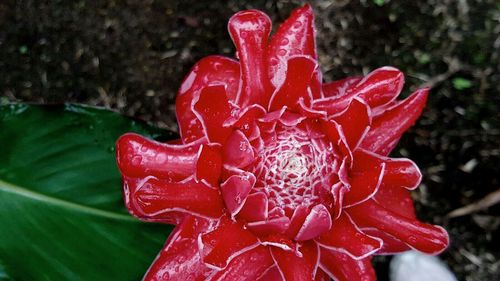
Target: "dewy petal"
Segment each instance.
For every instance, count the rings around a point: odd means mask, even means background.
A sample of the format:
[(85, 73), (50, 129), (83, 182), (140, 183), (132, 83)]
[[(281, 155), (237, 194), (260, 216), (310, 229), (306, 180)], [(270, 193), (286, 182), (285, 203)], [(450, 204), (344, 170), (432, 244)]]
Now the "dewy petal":
[[(276, 32), (271, 39), (269, 46), (268, 59), (269, 70), (268, 73), (272, 83), (276, 88), (284, 82), (287, 70), (287, 61), (290, 57), (298, 55), (304, 55), (316, 60), (315, 36), (314, 17), (311, 5), (307, 4), (294, 10), (286, 21), (280, 25)], [(313, 84), (311, 86), (314, 98), (319, 98), (321, 95), (320, 91), (321, 74), (317, 68), (314, 75)]]
[(363, 140), (360, 146), (365, 149), (381, 155), (388, 155), (397, 143), (397, 141), (406, 130), (414, 124), (422, 112), (426, 102), (429, 89), (425, 88), (416, 91), (407, 98), (377, 117), (373, 120), (371, 128)]
[(240, 211), (244, 204), (251, 189), (254, 185), (256, 181), (255, 176), (252, 174), (247, 172), (243, 172), (238, 175), (233, 175), (228, 178), (225, 182), (221, 184), (220, 189), (223, 198), (226, 206), (232, 217), (233, 217)]
[(348, 108), (344, 112), (333, 118), (342, 128), (347, 142), (352, 151), (354, 150), (367, 132), (371, 123), (371, 116), (370, 109), (366, 103), (363, 100), (355, 98), (351, 102)]
[(143, 281), (170, 280), (205, 280), (212, 270), (206, 266), (201, 260), (198, 249), (197, 241), (196, 237), (201, 233), (210, 229), (209, 224), (205, 221), (191, 216), (187, 216), (182, 223), (177, 226), (170, 235), (168, 241), (155, 260), (144, 277)]
[(362, 77), (349, 77), (347, 78), (330, 82), (331, 83), (326, 83), (322, 85), (322, 90), (325, 97), (326, 98), (331, 97), (336, 98), (340, 98), (345, 95), (351, 91), (350, 89), (356, 85), (360, 80), (361, 82)]
[(366, 76), (355, 86), (353, 90), (356, 94), (358, 96), (365, 100), (372, 108), (384, 105), (394, 100), (398, 96), (402, 89), (404, 84), (404, 76), (402, 72), (395, 68), (386, 66), (386, 67), (379, 68), (373, 71)]
[(364, 170), (360, 171), (352, 170), (350, 176), (349, 182), (351, 187), (349, 191), (345, 193), (344, 198), (344, 207), (346, 207), (362, 203), (375, 195), (381, 185), (382, 181), (384, 175), (385, 163), (380, 163), (379, 165), (375, 166), (371, 169)]
[(265, 220), (268, 216), (268, 198), (266, 194), (262, 192), (255, 192), (257, 193), (250, 194), (247, 198), (243, 206), (238, 214), (238, 216), (250, 222), (261, 221)]
[(277, 266), (275, 265), (265, 272), (264, 273), (257, 281), (284, 281), (283, 277), (281, 275), (279, 270)]
[(312, 75), (318, 64), (311, 58), (303, 56), (295, 56), (288, 59), (288, 61), (285, 81), (277, 88), (273, 94), (269, 103), (269, 111), (273, 111), (278, 110), (285, 106), (292, 110), (296, 108), (300, 99), (304, 100), (306, 105), (310, 104), (311, 97), (308, 91), (308, 87), (310, 84)]
[(210, 232), (200, 235), (198, 239), (198, 242), (203, 262), (209, 267), (219, 270), (225, 268), (232, 259), (249, 250), (258, 246), (259, 242), (255, 236), (250, 231), (245, 229), (241, 223), (237, 222), (233, 222), (223, 217), (216, 229)]
[(405, 251), (412, 250), (408, 245), (396, 238), (386, 233), (375, 228), (362, 228), (362, 231), (366, 234), (380, 239), (383, 241), (382, 246), (375, 254), (378, 255), (383, 255), (400, 253)]
[(195, 172), (197, 158), (200, 145), (205, 142), (203, 139), (184, 145), (171, 145), (150, 140), (134, 133), (127, 133), (120, 137), (116, 144), (116, 153), (118, 166), (122, 174), (131, 177), (142, 178), (148, 176), (153, 176), (164, 179), (181, 180), (186, 178)]
[(353, 154), (355, 166), (354, 168), (360, 171), (364, 171), (372, 169), (374, 167), (378, 166), (382, 163), (385, 163), (384, 176), (382, 180), (385, 185), (402, 187), (411, 190), (417, 188), (420, 183), (422, 176), (418, 168), (414, 162), (409, 159), (403, 158), (394, 158), (384, 157), (370, 152), (363, 149), (357, 149)]
[(328, 274), (332, 278), (337, 281), (351, 281), (355, 280), (372, 281), (376, 281), (376, 275), (369, 258), (358, 260), (352, 258), (346, 254), (339, 252), (322, 248), (321, 251), (320, 268)]
[(254, 160), (254, 152), (250, 143), (246, 136), (239, 130), (234, 130), (228, 138), (224, 146), (223, 151), (223, 159), (224, 165), (228, 165), (232, 167), (239, 168), (243, 168), (251, 164)]
[(196, 166), (196, 179), (199, 181), (205, 181), (211, 185), (215, 187), (219, 185), (219, 183), (222, 171), (222, 163), (221, 146), (218, 144), (209, 144), (205, 145), (202, 145), (199, 153), (198, 160)]
[(240, 61), (242, 84), (237, 103), (242, 107), (257, 103), (257, 104), (266, 105), (270, 97), (269, 82), (267, 75), (266, 58), (267, 42), (271, 27), (271, 22), (268, 16), (260, 11), (254, 10), (240, 11), (231, 17), (228, 24), (228, 29), (232, 39), (236, 47), (238, 56)]
[(203, 127), (207, 137), (212, 142), (217, 142), (223, 144), (231, 132), (231, 129), (223, 126), (225, 120), (231, 116), (232, 109), (228, 99), (227, 99), (224, 87), (220, 85), (204, 88), (199, 96), (199, 98), (194, 105), (195, 112), (201, 121)]
[(172, 182), (165, 180), (160, 180), (152, 177), (148, 177), (138, 184), (136, 192), (132, 195), (135, 199), (138, 209), (148, 218), (157, 218), (168, 217), (171, 212), (180, 212), (208, 218), (219, 218), (223, 213), (224, 204), (218, 190), (209, 187), (203, 183), (198, 183), (193, 179), (189, 179), (183, 182)]
[(306, 241), (299, 249), (300, 252), (289, 251), (276, 247), (271, 247), (271, 252), (273, 257), (284, 280), (291, 281), (309, 281), (313, 280), (319, 263), (319, 250), (317, 244), (313, 241)]
[(295, 238), (296, 241), (302, 241), (309, 240), (315, 238), (324, 233), (330, 229), (332, 225), (332, 221), (330, 213), (328, 209), (322, 204), (317, 204), (319, 205), (314, 206), (306, 217), (304, 221)]
[(220, 271), (216, 271), (208, 280), (227, 281), (232, 281), (236, 280), (240, 281), (254, 281), (260, 278), (270, 267), (275, 265), (268, 248), (263, 246), (259, 246), (247, 251), (233, 259), (226, 268)]
[(384, 183), (380, 187), (378, 191), (373, 198), (375, 201), (383, 206), (387, 206), (394, 212), (398, 214), (412, 219), (416, 219), (415, 211), (412, 198), (410, 192), (400, 186), (389, 185)]
[(369, 200), (364, 203), (354, 206), (346, 210), (356, 222), (365, 227), (373, 227), (385, 232), (393, 236), (419, 251), (429, 254), (437, 254), (443, 251), (449, 245), (449, 238), (447, 233), (442, 227), (423, 223), (417, 220), (402, 216), (384, 207), (372, 200)]
[(259, 236), (265, 236), (274, 234), (279, 233), (281, 234), (286, 232), (289, 227), (290, 223), (290, 219), (285, 216), (281, 216), (283, 217), (278, 217), (262, 221), (249, 222), (246, 226), (254, 233)]
[(342, 252), (355, 259), (362, 259), (371, 255), (382, 247), (382, 241), (378, 239), (365, 234), (358, 228), (347, 214), (342, 213), (334, 222), (332, 227), (325, 233), (316, 239), (320, 246), (330, 249)]
[(193, 101), (197, 99), (202, 89), (211, 85), (224, 85), (229, 100), (235, 101), (239, 86), (240, 81), (240, 66), (238, 62), (232, 59), (220, 56), (209, 56), (200, 60), (191, 70), (182, 83), (176, 99), (176, 114), (178, 122), (180, 135), (184, 143), (188, 143), (203, 137), (204, 133), (201, 123), (193, 111)]

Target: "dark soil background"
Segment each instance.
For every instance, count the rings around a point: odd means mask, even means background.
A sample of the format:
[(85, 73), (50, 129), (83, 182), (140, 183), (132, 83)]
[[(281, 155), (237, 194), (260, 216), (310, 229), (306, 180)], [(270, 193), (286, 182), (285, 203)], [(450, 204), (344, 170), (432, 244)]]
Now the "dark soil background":
[[(384, 65), (393, 65), (407, 74), (405, 93), (424, 85), (433, 87), (427, 108), (419, 122), (404, 137), (394, 156), (407, 156), (416, 161), (424, 173), (423, 185), (414, 194), (419, 217), (423, 220), (444, 225), (450, 233), (452, 241), (450, 248), (441, 257), (462, 281), (500, 280), (500, 206), (494, 198), (489, 202), (481, 201), (478, 209), (456, 218), (446, 217), (449, 212), (482, 199), (492, 192), (499, 190), (500, 159), (500, 96), (499, 92), (500, 4), (493, 0), (435, 0), (413, 1), (366, 0), (362, 1), (313, 1), (318, 32), (317, 43), (325, 80), (330, 81), (350, 75), (359, 75)], [(2, 0), (0, 4), (0, 103), (17, 102), (51, 103), (74, 102), (103, 106), (152, 122), (162, 127), (175, 130), (174, 97), (183, 77), (197, 60), (211, 54), (233, 55), (235, 51), (226, 29), (227, 19), (238, 10), (255, 8), (267, 11), (275, 24), (284, 20), (292, 9), (300, 5), (302, 1), (143, 1), (68, 1)], [(378, 258), (377, 265), (381, 280), (386, 280), (387, 258)]]

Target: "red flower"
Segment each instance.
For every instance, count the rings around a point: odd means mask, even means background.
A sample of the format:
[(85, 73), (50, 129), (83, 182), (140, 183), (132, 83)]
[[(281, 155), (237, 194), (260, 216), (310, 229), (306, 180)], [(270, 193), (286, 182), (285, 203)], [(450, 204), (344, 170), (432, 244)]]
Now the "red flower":
[(380, 68), (367, 75), (323, 84), (316, 59), (313, 18), (310, 5), (295, 10), (268, 42), (272, 23), (264, 13), (255, 10), (241, 11), (229, 20), (229, 31), (236, 46), (239, 61), (219, 56), (206, 57), (196, 64), (181, 86), (176, 104), (181, 140), (169, 144), (159, 143), (134, 134), (126, 134), (117, 141), (118, 164), (123, 175), (125, 202), (131, 213), (143, 220), (177, 224), (165, 246), (145, 276), (145, 280), (283, 280), (375, 280), (375, 275), (370, 263), (370, 255), (401, 252), (413, 248), (426, 253), (437, 254), (448, 246), (448, 236), (444, 228), (423, 223), (416, 219), (409, 191), (420, 184), (421, 175), (416, 165), (409, 159), (396, 159), (387, 157), (402, 135), (418, 118), (426, 101), (428, 89), (420, 89), (404, 100), (395, 100), (403, 87), (404, 77), (400, 71), (391, 67)]

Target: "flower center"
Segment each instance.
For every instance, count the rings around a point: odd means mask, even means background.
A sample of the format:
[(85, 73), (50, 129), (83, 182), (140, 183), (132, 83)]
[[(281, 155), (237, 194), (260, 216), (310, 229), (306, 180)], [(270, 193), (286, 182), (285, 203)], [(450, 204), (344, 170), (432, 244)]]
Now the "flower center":
[(265, 192), (269, 199), (269, 217), (286, 215), (290, 216), (295, 208), (301, 205), (311, 206), (321, 202), (322, 190), (330, 191), (332, 175), (336, 173), (338, 162), (335, 151), (332, 144), (326, 140), (324, 136), (313, 136), (305, 131), (292, 127), (284, 127), (269, 135), (264, 138), (264, 147), (259, 153), (254, 173), (257, 179), (256, 188)]

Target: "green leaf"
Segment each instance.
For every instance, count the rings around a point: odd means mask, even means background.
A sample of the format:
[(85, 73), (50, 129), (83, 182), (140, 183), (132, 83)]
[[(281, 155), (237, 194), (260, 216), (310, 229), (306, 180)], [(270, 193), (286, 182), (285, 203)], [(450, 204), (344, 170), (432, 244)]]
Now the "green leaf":
[(143, 223), (129, 215), (123, 205), (120, 174), (116, 168), (114, 146), (117, 137), (126, 132), (136, 132), (152, 138), (172, 139), (174, 135), (105, 110), (76, 105), (54, 106), (6, 105), (0, 107), (0, 280), (140, 280), (162, 246), (171, 230), (170, 226)]
[(452, 81), (453, 87), (458, 90), (462, 90), (467, 89), (472, 87), (472, 83), (471, 81), (464, 78), (463, 78), (457, 77), (459, 78), (454, 78)]

